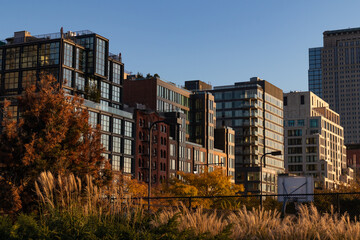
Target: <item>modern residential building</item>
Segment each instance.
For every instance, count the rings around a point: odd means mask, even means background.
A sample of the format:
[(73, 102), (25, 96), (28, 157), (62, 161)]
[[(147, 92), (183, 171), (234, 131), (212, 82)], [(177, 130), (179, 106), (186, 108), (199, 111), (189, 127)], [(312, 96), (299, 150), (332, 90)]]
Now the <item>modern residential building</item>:
[[(314, 49), (308, 52), (314, 53), (310, 55), (309, 85), (315, 86), (308, 89), (313, 90), (317, 90), (316, 81), (318, 80), (310, 79), (310, 72), (315, 79), (318, 79), (318, 75), (313, 72), (319, 72), (317, 63), (321, 62), (321, 80), (322, 93), (320, 95), (329, 105), (331, 109), (340, 114), (341, 124), (344, 128), (345, 145), (360, 143), (360, 126), (359, 122), (360, 116), (360, 94), (358, 90), (360, 83), (360, 28), (350, 28), (341, 30), (327, 31), (323, 32), (323, 47)], [(321, 49), (321, 57), (318, 56)]]
[(109, 53), (109, 40), (104, 37), (90, 31), (68, 32), (64, 33), (62, 30), (58, 33), (33, 36), (27, 31), (15, 32), (14, 36), (0, 41), (0, 102), (5, 98), (12, 100), (15, 116), (19, 116), (15, 100), (29, 84), (36, 83), (40, 78), (42, 74), (52, 74), (59, 82), (65, 91), (71, 95), (79, 95), (85, 98), (84, 106), (88, 108), (90, 117), (89, 121), (94, 126), (101, 124), (101, 141), (106, 150), (104, 154), (110, 161), (114, 170), (130, 174), (134, 174), (134, 155), (133, 151), (134, 139), (134, 119), (131, 113), (123, 111), (123, 93), (124, 65), (121, 60), (121, 56)]
[(300, 175), (312, 175), (314, 178), (315, 188), (327, 188), (331, 189), (335, 188), (343, 181), (349, 182), (351, 178), (347, 177), (352, 174), (352, 170), (347, 168), (346, 159), (346, 148), (344, 145), (344, 132), (343, 128), (340, 124), (340, 118), (339, 114), (329, 108), (329, 104), (313, 93), (311, 92), (293, 92), (284, 94), (285, 152), (285, 167), (288, 172)]
[(308, 83), (309, 91), (310, 91), (316, 94), (317, 96), (322, 97), (322, 80), (321, 53), (322, 47), (317, 47), (319, 48), (310, 48), (309, 51), (309, 62), (308, 79)]
[[(258, 193), (261, 191), (264, 193), (277, 193), (277, 173), (284, 173), (284, 163), (283, 156), (265, 155), (266, 167), (262, 167), (260, 163), (262, 156), (266, 153), (283, 151), (284, 146), (283, 129), (283, 93), (281, 89), (264, 80), (255, 77), (246, 82), (239, 82), (232, 85), (216, 87), (211, 91), (215, 98), (216, 106), (217, 129), (226, 126), (232, 127), (235, 131), (235, 183), (244, 184), (245, 192)], [(262, 171), (262, 176), (259, 175)]]

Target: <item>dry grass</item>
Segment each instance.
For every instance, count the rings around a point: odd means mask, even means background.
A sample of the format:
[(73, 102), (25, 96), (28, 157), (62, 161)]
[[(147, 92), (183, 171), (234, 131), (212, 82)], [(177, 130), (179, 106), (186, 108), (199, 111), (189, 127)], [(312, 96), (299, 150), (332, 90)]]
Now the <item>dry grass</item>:
[[(244, 207), (238, 210), (223, 212), (205, 210), (200, 207), (193, 211), (187, 209), (183, 204), (173, 210), (165, 210), (157, 213), (150, 223), (155, 228), (167, 223), (175, 217), (179, 231), (191, 229), (197, 235), (208, 233), (214, 236), (220, 234), (227, 226), (231, 225), (231, 238), (236, 239), (337, 239), (360, 239), (360, 222), (351, 220), (347, 214), (341, 216), (335, 213), (320, 214), (314, 206), (301, 206), (298, 216), (288, 216), (282, 219), (278, 211), (268, 211), (256, 209), (248, 210)], [(57, 210), (72, 212), (80, 211), (83, 216), (107, 216), (114, 222), (117, 218), (113, 216), (120, 216), (135, 227), (145, 219), (146, 215), (143, 205), (133, 205), (133, 199), (124, 197), (122, 186), (116, 185), (104, 188), (100, 188), (94, 185), (91, 177), (87, 177), (83, 184), (79, 178), (72, 175), (65, 177), (59, 175), (56, 179), (50, 172), (43, 172), (36, 183), (36, 191), (44, 214)], [(109, 196), (117, 200), (112, 202)]]
[(176, 210), (160, 212), (152, 224), (156, 227), (166, 223), (177, 214), (178, 216), (177, 221), (179, 230), (184, 230), (190, 228), (194, 230), (196, 234), (200, 234), (208, 232), (212, 235), (218, 235), (229, 223), (232, 227), (232, 231), (231, 238), (236, 239), (294, 239), (298, 240), (305, 239), (360, 239), (360, 222), (356, 221), (351, 221), (348, 215), (339, 216), (335, 213), (321, 215), (314, 206), (301, 206), (298, 217), (292, 216), (281, 218), (279, 212), (275, 211), (262, 211), (258, 209), (254, 209), (250, 211), (245, 208), (225, 214), (220, 214), (215, 211), (211, 212), (205, 211), (201, 208), (192, 212), (183, 207)]
[(133, 216), (134, 212), (141, 215), (143, 214), (143, 206), (141, 204), (133, 204), (133, 200), (124, 196), (122, 186), (114, 183), (113, 185), (104, 187), (101, 188), (93, 184), (93, 180), (91, 176), (87, 176), (84, 185), (80, 179), (72, 174), (68, 176), (63, 176), (59, 175), (56, 179), (50, 172), (43, 172), (35, 183), (35, 188), (39, 199), (39, 203), (43, 212), (49, 212), (57, 210), (72, 212), (79, 211), (86, 216), (92, 216), (96, 215), (100, 216), (109, 215), (113, 216), (119, 214), (126, 216)]

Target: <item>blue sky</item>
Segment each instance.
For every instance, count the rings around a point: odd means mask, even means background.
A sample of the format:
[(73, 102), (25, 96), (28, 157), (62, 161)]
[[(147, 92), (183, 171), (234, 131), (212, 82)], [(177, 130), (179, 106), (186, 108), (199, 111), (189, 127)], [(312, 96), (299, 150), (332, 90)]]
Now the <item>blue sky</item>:
[(360, 1), (346, 1), (324, 0), (320, 1), (259, 0), (215, 1), (207, 0), (177, 1), (173, 0), (115, 1), (76, 0), (70, 1), (66, 0), (60, 1), (46, 0), (28, 1), (19, 0), (2, 3), (0, 40), (12, 36), (14, 31), (28, 30), (35, 35), (56, 32), (63, 26), (65, 31), (90, 30), (108, 38), (110, 42), (110, 51), (114, 53), (121, 52), (127, 71), (157, 74), (163, 79), (182, 85), (185, 80), (199, 79), (215, 86), (232, 84), (236, 82), (247, 81), (250, 77), (257, 76), (274, 84), (287, 92), (291, 90), (307, 90), (308, 48), (322, 46), (322, 31), (354, 27), (360, 27)]

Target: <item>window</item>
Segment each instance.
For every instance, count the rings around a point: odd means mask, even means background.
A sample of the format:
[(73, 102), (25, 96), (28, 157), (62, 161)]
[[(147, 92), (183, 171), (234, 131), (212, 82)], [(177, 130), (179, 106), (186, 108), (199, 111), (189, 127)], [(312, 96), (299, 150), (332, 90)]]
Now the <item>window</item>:
[(286, 95), (283, 99), (283, 105), (286, 106), (287, 106), (287, 99)]
[(134, 136), (132, 134), (132, 123), (130, 122), (125, 121), (125, 128), (124, 135), (130, 137)]
[(101, 96), (102, 98), (106, 98), (109, 99), (109, 84), (105, 83), (106, 82), (101, 82)]
[(24, 89), (29, 86), (34, 85), (36, 82), (36, 70), (32, 70), (30, 71), (23, 71), (22, 74), (22, 88)]
[(113, 118), (113, 133), (117, 134), (121, 134), (121, 130), (122, 126), (121, 128), (122, 121), (121, 119)]
[(77, 73), (76, 72), (76, 76), (75, 85), (76, 89), (79, 90), (84, 91), (85, 89), (85, 79), (83, 74)]
[(292, 130), (288, 130), (288, 135), (289, 137), (294, 136), (302, 136), (302, 130), (300, 129), (296, 129)]
[(105, 56), (106, 43), (105, 41), (98, 38), (96, 40), (97, 45), (96, 48), (96, 69), (95, 69), (97, 74), (99, 74), (103, 76), (105, 76), (105, 65), (106, 61)]
[(293, 120), (289, 120), (288, 123), (289, 128), (291, 126), (295, 126), (295, 121)]
[(117, 102), (121, 102), (121, 97), (120, 99), (121, 93), (121, 88), (120, 88), (116, 86), (112, 86), (112, 100)]
[(304, 100), (304, 95), (301, 95), (301, 100), (300, 98), (301, 101), (302, 106), (303, 105), (305, 101)]
[(316, 144), (317, 143), (316, 138), (307, 138), (306, 140), (306, 144)]
[(302, 139), (300, 138), (296, 138), (294, 139), (288, 139), (288, 145), (301, 145), (302, 143)]
[(5, 76), (5, 82), (4, 80), (5, 86), (5, 90), (14, 90), (11, 92), (17, 92), (18, 86), (18, 72), (14, 72), (10, 73), (6, 73)]
[(317, 147), (306, 147), (306, 153), (317, 153)]
[(318, 126), (318, 119), (310, 119), (310, 128), (317, 128)]
[(132, 159), (128, 157), (124, 157), (124, 165), (123, 172), (126, 173), (131, 173), (131, 165)]
[(304, 126), (305, 124), (305, 123), (304, 119), (301, 119), (297, 121), (297, 125), (300, 126)]
[(132, 144), (131, 140), (125, 139), (124, 140), (124, 154), (132, 155)]
[(73, 46), (69, 44), (65, 43), (64, 44), (64, 64), (67, 66), (72, 67), (73, 65)]
[(110, 150), (109, 149), (109, 135), (103, 134), (101, 136), (101, 143), (106, 151)]
[(96, 128), (96, 127), (98, 123), (98, 113), (90, 111), (89, 112), (89, 124), (93, 127), (91, 128)]
[(72, 71), (65, 68), (64, 67), (63, 74), (63, 81), (66, 85), (67, 86), (72, 87)]
[(119, 64), (113, 63), (113, 70), (112, 81), (117, 84), (121, 84), (121, 66)]
[(76, 48), (76, 60), (75, 65), (76, 69), (81, 70), (79, 71), (85, 72), (85, 63), (86, 59), (85, 58), (85, 54), (83, 49)]
[(289, 147), (288, 150), (288, 154), (302, 154), (302, 147)]
[(59, 64), (59, 42), (52, 42), (54, 43), (49, 43), (41, 44), (39, 50), (39, 57), (40, 65), (42, 66)]
[(303, 166), (301, 165), (289, 165), (288, 168), (290, 172), (295, 171), (303, 171)]
[(121, 157), (116, 155), (113, 155), (112, 158), (112, 170), (119, 171), (120, 171)]
[(101, 115), (101, 130), (106, 131), (110, 132), (108, 131), (110, 131), (110, 117), (105, 115)]
[(21, 67), (23, 68), (36, 67), (37, 65), (37, 45), (32, 45), (34, 46), (24, 46), (21, 58)]
[(112, 151), (117, 153), (121, 153), (121, 138), (113, 136), (112, 149)]
[(16, 48), (10, 48), (6, 49), (5, 65), (5, 69), (8, 70), (17, 69), (19, 68), (20, 54), (20, 48), (18, 47)]

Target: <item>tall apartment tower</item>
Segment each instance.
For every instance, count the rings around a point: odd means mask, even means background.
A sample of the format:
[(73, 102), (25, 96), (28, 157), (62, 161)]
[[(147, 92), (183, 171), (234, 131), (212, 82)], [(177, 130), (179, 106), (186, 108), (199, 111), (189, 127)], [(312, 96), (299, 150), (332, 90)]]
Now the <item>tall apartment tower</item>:
[[(321, 56), (322, 94), (319, 95), (329, 104), (331, 109), (340, 114), (341, 124), (344, 128), (345, 144), (356, 144), (360, 143), (360, 95), (359, 91), (360, 81), (360, 28), (351, 28), (342, 30), (326, 31), (323, 34), (323, 46), (321, 50)], [(312, 57), (310, 55), (310, 62)], [(310, 84), (310, 77), (309, 79), (309, 86)], [(309, 88), (311, 90), (315, 89)]]
[(28, 31), (15, 32), (13, 36), (0, 41), (0, 102), (5, 98), (13, 100), (13, 115), (18, 117), (19, 113), (15, 100), (29, 84), (35, 84), (42, 74), (52, 74), (58, 81), (66, 92), (71, 95), (79, 95), (85, 98), (84, 105), (89, 111), (89, 122), (94, 126), (101, 124), (101, 141), (105, 149), (104, 156), (110, 160), (113, 170), (120, 171), (126, 174), (134, 174), (134, 153), (133, 149), (134, 141), (134, 123), (133, 114), (123, 110), (123, 93), (124, 65), (121, 60), (121, 55), (116, 55), (109, 52), (109, 40), (104, 37), (90, 31), (68, 32), (64, 33), (62, 32), (33, 36)]
[(217, 128), (224, 126), (231, 126), (235, 131), (235, 183), (244, 184), (245, 192), (259, 193), (261, 189), (265, 193), (277, 193), (277, 173), (284, 173), (284, 161), (282, 155), (278, 156), (266, 155), (266, 167), (262, 169), (263, 175), (260, 177), (261, 168), (260, 161), (262, 156), (266, 153), (278, 151), (283, 152), (284, 145), (283, 130), (283, 94), (282, 90), (266, 81), (255, 77), (246, 82), (239, 82), (232, 85), (216, 87), (211, 91), (215, 97), (216, 107)]
[(343, 179), (348, 179), (343, 176), (347, 169), (346, 162), (346, 149), (344, 145), (343, 129), (340, 125), (340, 118), (339, 114), (329, 108), (329, 104), (313, 93), (311, 92), (293, 92), (284, 94), (285, 156), (285, 167), (291, 173), (299, 175), (312, 175), (314, 178), (315, 188), (327, 188), (332, 189), (337, 187)]

